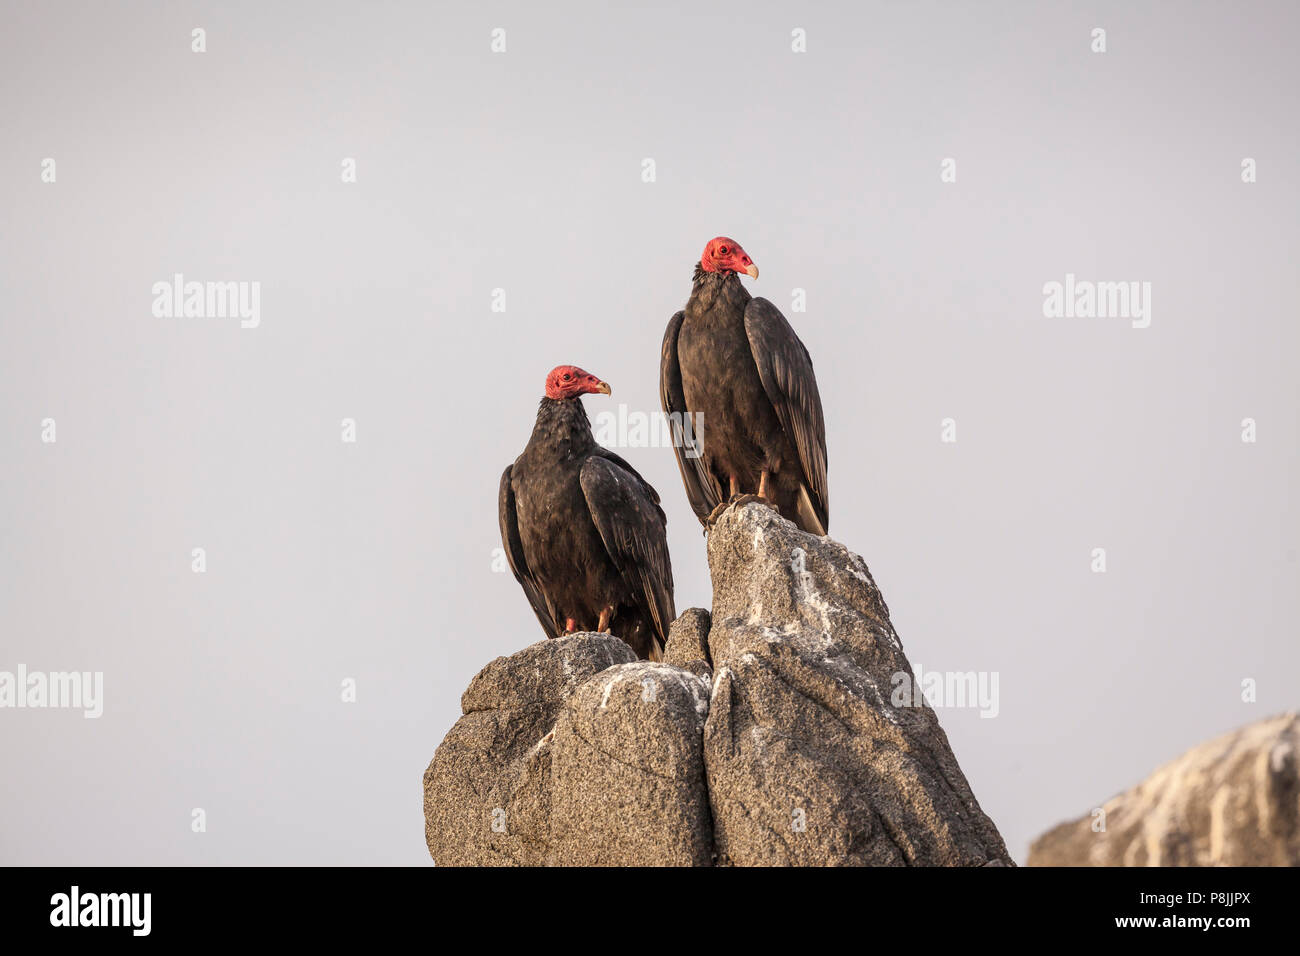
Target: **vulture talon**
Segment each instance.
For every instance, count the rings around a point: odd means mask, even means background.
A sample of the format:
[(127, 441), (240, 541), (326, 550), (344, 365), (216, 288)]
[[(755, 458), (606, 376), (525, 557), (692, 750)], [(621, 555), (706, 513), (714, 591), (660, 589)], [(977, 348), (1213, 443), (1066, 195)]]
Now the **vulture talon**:
[(732, 505), (732, 500), (721, 502), (705, 519), (705, 531), (711, 530), (716, 524), (726, 510)]
[(737, 494), (714, 508), (704, 521), (706, 535), (716, 524), (725, 512), (734, 506), (742, 506), (752, 503), (761, 504), (779, 512), (774, 503), (767, 499), (753, 494)]

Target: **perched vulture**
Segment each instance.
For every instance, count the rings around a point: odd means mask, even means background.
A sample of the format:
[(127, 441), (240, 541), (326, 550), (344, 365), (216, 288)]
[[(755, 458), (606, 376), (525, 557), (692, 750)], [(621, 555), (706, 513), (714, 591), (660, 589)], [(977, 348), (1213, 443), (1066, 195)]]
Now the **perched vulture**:
[(611, 632), (626, 642), (642, 659), (659, 660), (675, 613), (671, 566), (666, 539), (666, 519), (655, 490), (624, 459), (596, 443), (580, 397), (587, 393), (611, 394), (609, 385), (576, 366), (559, 366), (550, 372), (529, 443), (521, 455), (502, 474), (499, 491), (499, 521), (503, 545), (511, 568), (549, 639), (579, 631)]
[[(674, 427), (674, 446), (689, 502), (707, 529), (726, 505), (739, 497), (762, 499), (808, 532), (824, 535), (828, 532), (827, 457), (823, 411), (810, 355), (782, 313), (768, 299), (752, 298), (739, 279), (740, 272), (757, 279), (759, 269), (736, 241), (720, 236), (709, 242), (695, 268), (692, 291), (685, 308), (672, 317), (663, 339), (660, 376), (661, 403)], [(691, 427), (684, 435), (677, 428), (685, 415)]]

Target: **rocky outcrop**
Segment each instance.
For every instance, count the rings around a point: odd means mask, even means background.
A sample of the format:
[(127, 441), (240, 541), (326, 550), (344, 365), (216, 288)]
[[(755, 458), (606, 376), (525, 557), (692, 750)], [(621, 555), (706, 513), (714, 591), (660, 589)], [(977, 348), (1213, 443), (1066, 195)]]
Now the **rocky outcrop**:
[(561, 865), (709, 865), (712, 860), (712, 826), (702, 758), (702, 733), (708, 708), (709, 684), (692, 673), (664, 664), (637, 662), (608, 669), (582, 686), (568, 701), (554, 733), (553, 787), (549, 863)]
[(716, 675), (705, 739), (705, 756), (719, 861), (742, 865), (976, 865), (1011, 862), (999, 833), (977, 803), (930, 705), (895, 706), (891, 699), (896, 675), (912, 674), (879, 591), (862, 559), (831, 539), (809, 536), (765, 507), (752, 505), (726, 511), (708, 540), (714, 599), (708, 646)]
[(446, 736), (425, 773), (426, 842), (435, 861), (444, 865), (538, 865), (548, 862), (553, 731), (567, 699), (589, 679), (611, 667), (635, 661), (637, 656), (620, 640), (609, 635), (581, 634), (555, 641), (541, 641), (509, 657), (497, 658), (476, 675), (461, 698), (463, 715)]
[(664, 662), (711, 678), (712, 670), (709, 661), (708, 637), (711, 625), (711, 616), (709, 612), (698, 608), (692, 608), (683, 613), (671, 626), (668, 640), (664, 654)]
[(462, 701), (463, 715), (444, 740), (425, 774), (426, 841), (438, 864), (683, 865), (1011, 865), (1003, 841), (971, 792), (932, 709), (923, 701), (894, 704), (890, 689), (911, 671), (880, 594), (862, 560), (831, 539), (808, 535), (761, 504), (727, 510), (708, 537), (714, 596), (712, 613), (693, 608), (674, 622), (662, 663), (640, 662), (615, 637), (585, 634), (537, 644), (491, 664), (473, 680)]
[(1034, 841), (1027, 863), (1032, 866), (1123, 866), (1300, 865), (1300, 714), (1288, 713), (1260, 721), (1202, 744), (1157, 770), (1143, 783), (1111, 799), (1078, 820), (1059, 825)]

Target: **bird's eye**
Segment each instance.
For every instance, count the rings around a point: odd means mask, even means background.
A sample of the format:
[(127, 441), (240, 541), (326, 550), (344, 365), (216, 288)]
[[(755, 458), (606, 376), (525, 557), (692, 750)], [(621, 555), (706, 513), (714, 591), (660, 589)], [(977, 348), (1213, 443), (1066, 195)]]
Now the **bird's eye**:
[(565, 373), (563, 376), (563, 380), (567, 381), (571, 380), (572, 376), (570, 373)]
[(729, 250), (727, 246), (723, 246), (719, 247), (719, 253), (724, 255), (728, 254)]

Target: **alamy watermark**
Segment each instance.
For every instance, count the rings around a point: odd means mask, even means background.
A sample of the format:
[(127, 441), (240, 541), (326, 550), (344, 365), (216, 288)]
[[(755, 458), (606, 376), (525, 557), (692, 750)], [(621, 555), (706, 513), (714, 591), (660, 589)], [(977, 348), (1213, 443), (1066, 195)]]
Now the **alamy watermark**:
[(86, 719), (99, 718), (103, 712), (103, 672), (56, 672), (28, 671), (25, 665), (18, 664), (16, 671), (0, 671), (0, 708), (20, 708), (81, 709)]
[(962, 672), (926, 671), (917, 664), (912, 675), (902, 670), (891, 675), (891, 703), (896, 707), (919, 707), (926, 702), (933, 708), (979, 708), (981, 718), (993, 718), (999, 714), (999, 672), (972, 671)]
[(157, 318), (238, 318), (242, 328), (257, 328), (260, 323), (260, 281), (186, 281), (183, 274), (175, 273), (171, 280), (156, 281), (152, 287), (153, 300), (152, 313)]
[(79, 886), (73, 885), (68, 893), (56, 893), (50, 898), (51, 910), (49, 921), (52, 927), (119, 927), (130, 928), (134, 936), (148, 936), (151, 931), (151, 893), (96, 893), (82, 892)]
[(1042, 288), (1044, 299), (1042, 310), (1046, 318), (1129, 318), (1133, 328), (1148, 328), (1151, 323), (1151, 281), (1102, 281), (1078, 280), (1073, 273), (1067, 273), (1064, 282), (1048, 281)]
[(615, 410), (602, 410), (593, 416), (593, 433), (596, 441), (603, 446), (613, 448), (658, 448), (681, 447), (686, 458), (699, 458), (701, 454), (703, 421), (702, 413), (678, 412), (667, 413), (630, 410), (626, 404), (619, 404)]

